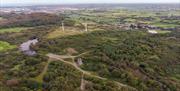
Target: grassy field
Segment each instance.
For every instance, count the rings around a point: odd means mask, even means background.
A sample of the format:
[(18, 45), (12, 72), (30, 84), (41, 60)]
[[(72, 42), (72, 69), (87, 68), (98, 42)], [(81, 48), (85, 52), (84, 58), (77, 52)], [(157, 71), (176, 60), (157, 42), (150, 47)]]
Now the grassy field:
[(167, 33), (171, 33), (171, 31), (165, 30), (157, 30), (156, 29), (157, 33), (163, 34)]
[(157, 23), (153, 23), (155, 24), (151, 24), (158, 27), (167, 28), (173, 28), (179, 26), (175, 24), (169, 24)]
[(64, 32), (61, 28), (60, 26), (59, 28), (58, 28), (54, 31), (48, 34), (47, 37), (48, 38), (52, 39), (51, 38), (63, 37), (71, 35), (75, 35), (83, 33), (84, 32), (82, 32), (78, 29), (76, 28), (66, 27)]
[(14, 28), (8, 28), (0, 29), (0, 33), (11, 32), (19, 32), (23, 30), (26, 30), (28, 28), (21, 27), (18, 27)]
[(0, 41), (0, 51), (4, 51), (15, 48), (17, 46), (11, 45), (9, 43), (2, 41)]

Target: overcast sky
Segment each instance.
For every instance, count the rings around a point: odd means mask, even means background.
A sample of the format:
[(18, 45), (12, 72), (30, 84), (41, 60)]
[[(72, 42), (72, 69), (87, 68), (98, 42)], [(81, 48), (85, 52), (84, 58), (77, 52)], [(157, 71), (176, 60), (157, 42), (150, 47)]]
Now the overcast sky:
[(81, 3), (180, 3), (180, 0), (0, 0), (0, 5), (22, 5), (20, 4), (25, 5), (32, 4), (30, 5), (35, 4), (66, 4)]

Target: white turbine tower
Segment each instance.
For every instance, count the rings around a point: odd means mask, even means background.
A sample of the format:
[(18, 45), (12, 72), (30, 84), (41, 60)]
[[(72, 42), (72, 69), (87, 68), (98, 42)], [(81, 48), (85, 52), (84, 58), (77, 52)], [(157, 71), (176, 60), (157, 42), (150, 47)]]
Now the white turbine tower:
[(65, 29), (64, 25), (64, 21), (62, 21), (62, 28), (63, 32)]
[(89, 24), (85, 23), (83, 24), (85, 28), (85, 32), (89, 31), (88, 30), (88, 25)]

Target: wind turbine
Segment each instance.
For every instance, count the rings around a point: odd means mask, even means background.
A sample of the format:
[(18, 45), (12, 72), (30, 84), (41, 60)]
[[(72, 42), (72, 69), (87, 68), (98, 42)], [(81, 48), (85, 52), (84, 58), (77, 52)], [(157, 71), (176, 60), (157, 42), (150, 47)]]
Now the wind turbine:
[(64, 21), (62, 21), (62, 28), (63, 32), (65, 29), (64, 25)]
[(85, 30), (83, 31), (87, 32), (88, 30), (88, 24), (86, 23), (80, 23), (84, 26)]

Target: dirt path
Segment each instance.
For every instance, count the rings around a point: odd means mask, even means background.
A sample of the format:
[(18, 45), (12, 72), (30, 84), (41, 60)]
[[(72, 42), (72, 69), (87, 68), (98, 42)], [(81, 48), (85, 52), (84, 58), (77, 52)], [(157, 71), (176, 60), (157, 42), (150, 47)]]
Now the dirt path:
[(85, 74), (86, 74), (90, 75), (91, 74), (81, 69), (74, 63), (63, 60), (63, 59), (64, 58), (71, 58), (72, 57), (67, 56), (63, 56), (64, 57), (62, 59), (61, 57), (63, 57), (61, 56), (53, 54), (49, 53), (51, 54), (47, 54), (48, 57), (54, 59), (59, 60), (67, 64), (69, 64), (73, 66), (78, 70), (84, 73)]
[(80, 90), (83, 91), (85, 90), (85, 82), (84, 77), (84, 73), (82, 74), (81, 83)]
[[(40, 75), (38, 75), (35, 79), (39, 82), (43, 82), (43, 78), (48, 69), (49, 63), (54, 60), (49, 59), (44, 68)], [(73, 61), (75, 59), (73, 58), (86, 54), (87, 52), (84, 53), (80, 54), (76, 56), (66, 55), (58, 55), (58, 57), (62, 58), (60, 59), (72, 58)], [(79, 67), (75, 64), (71, 64), (71, 65), (75, 65), (77, 69)], [(66, 61), (62, 60), (65, 62), (68, 62)], [(71, 63), (70, 61), (69, 63)], [(82, 70), (81, 72), (83, 72)], [(50, 55), (51, 55), (51, 54), (50, 53)], [(52, 58), (52, 57), (51, 56), (51, 58)]]
[[(64, 56), (65, 55), (62, 56), (50, 53), (46, 55), (50, 58), (55, 59), (65, 63), (73, 66), (78, 70), (83, 73), (83, 77), (85, 75), (89, 75), (89, 76), (97, 78), (103, 80), (109, 80), (106, 78), (104, 78), (91, 73), (91, 72), (86, 71), (77, 66), (78, 65), (74, 62), (74, 58), (77, 57), (78, 57), (87, 53), (88, 52), (84, 53), (83, 53), (77, 56), (68, 56), (70, 55)], [(116, 81), (113, 81), (116, 83), (120, 86), (124, 87), (128, 87), (133, 89), (136, 90), (136, 89), (132, 87), (121, 83)], [(73, 62), (66, 61), (62, 58), (72, 58)], [(81, 79), (81, 87), (79, 88), (83, 89), (84, 83), (83, 84), (84, 80), (85, 79)]]
[(40, 75), (39, 75), (35, 78), (36, 80), (37, 81), (41, 83), (43, 82), (43, 78), (48, 69), (49, 63), (53, 60), (48, 60), (48, 61), (45, 66), (43, 70)]
[[(46, 73), (48, 69), (49, 64), (52, 60), (49, 59), (47, 63), (46, 63), (44, 68), (40, 74), (39, 76), (38, 74), (38, 76), (34, 78), (37, 82), (42, 83), (43, 83), (43, 78)], [(42, 91), (42, 87), (38, 89), (38, 91)]]

